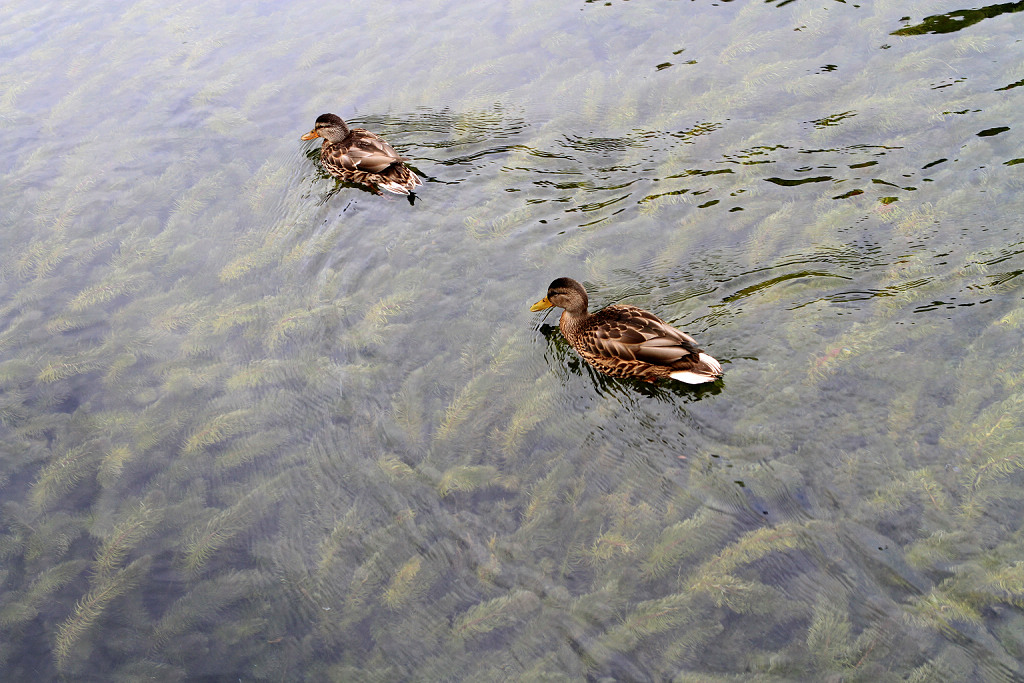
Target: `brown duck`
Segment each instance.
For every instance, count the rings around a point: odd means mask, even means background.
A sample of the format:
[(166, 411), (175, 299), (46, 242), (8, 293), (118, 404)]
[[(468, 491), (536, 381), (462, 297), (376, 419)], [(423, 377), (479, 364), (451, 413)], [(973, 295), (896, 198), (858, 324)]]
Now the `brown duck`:
[(546, 296), (531, 307), (532, 312), (554, 307), (564, 308), (558, 323), (562, 334), (582, 358), (598, 370), (613, 377), (629, 377), (651, 381), (666, 377), (691, 384), (711, 382), (722, 376), (722, 369), (718, 361), (701, 350), (693, 338), (666, 323), (650, 312), (630, 305), (612, 305), (592, 314), (588, 313), (588, 297), (583, 285), (570, 278), (558, 278), (550, 284)]
[(323, 114), (316, 119), (314, 129), (300, 138), (304, 140), (311, 140), (317, 137), (325, 138), (321, 148), (321, 162), (330, 174), (343, 180), (368, 186), (376, 194), (381, 194), (380, 190), (406, 195), (422, 184), (421, 179), (405, 165), (406, 158), (399, 155), (391, 145), (373, 133), (361, 128), (349, 128), (341, 118), (333, 114)]

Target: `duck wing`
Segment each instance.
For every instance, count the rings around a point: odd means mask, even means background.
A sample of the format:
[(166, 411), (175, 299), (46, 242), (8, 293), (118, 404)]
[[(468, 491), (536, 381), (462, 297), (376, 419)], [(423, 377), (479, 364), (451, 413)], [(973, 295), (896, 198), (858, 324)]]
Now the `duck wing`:
[(614, 305), (596, 313), (585, 330), (581, 331), (581, 345), (595, 356), (611, 359), (630, 360), (656, 365), (670, 367), (689, 356), (688, 360), (696, 360), (700, 353), (700, 348), (692, 337), (669, 325), (650, 312), (632, 306)]
[(380, 173), (392, 165), (405, 160), (388, 143), (371, 132), (361, 129), (352, 129), (347, 137), (334, 149), (330, 150), (331, 159), (339, 165), (349, 170), (357, 170), (374, 173)]

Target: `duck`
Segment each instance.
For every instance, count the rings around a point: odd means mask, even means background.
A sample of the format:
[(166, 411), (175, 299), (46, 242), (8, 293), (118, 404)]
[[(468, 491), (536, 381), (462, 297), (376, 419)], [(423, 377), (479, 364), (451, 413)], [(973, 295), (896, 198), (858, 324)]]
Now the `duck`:
[(321, 148), (321, 162), (328, 172), (339, 179), (368, 186), (374, 193), (380, 195), (382, 190), (401, 195), (409, 195), (414, 189), (422, 184), (422, 180), (405, 165), (406, 158), (399, 155), (394, 148), (376, 134), (362, 128), (351, 128), (338, 116), (328, 113), (316, 118), (314, 129), (300, 138), (305, 141), (320, 137), (324, 139)]
[(588, 313), (588, 296), (584, 287), (573, 278), (561, 277), (551, 282), (545, 297), (533, 305), (530, 310), (536, 312), (554, 307), (563, 308), (558, 325), (562, 335), (582, 358), (601, 373), (618, 378), (635, 378), (650, 382), (667, 377), (688, 384), (701, 384), (716, 381), (723, 373), (720, 362), (703, 351), (694, 338), (663, 321), (651, 312), (631, 305), (615, 304), (593, 313)]

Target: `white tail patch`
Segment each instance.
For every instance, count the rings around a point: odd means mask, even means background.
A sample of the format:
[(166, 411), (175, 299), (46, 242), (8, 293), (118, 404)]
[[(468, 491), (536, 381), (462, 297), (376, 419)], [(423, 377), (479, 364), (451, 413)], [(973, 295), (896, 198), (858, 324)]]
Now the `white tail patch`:
[(717, 360), (705, 353), (699, 353), (699, 359), (702, 363), (693, 370), (671, 372), (669, 377), (688, 384), (700, 384), (714, 381), (722, 375), (721, 365)]
[(407, 195), (410, 193), (408, 189), (396, 183), (378, 183), (378, 188), (394, 194)]
[(701, 352), (698, 357), (700, 361), (706, 364), (716, 375), (721, 375), (723, 371), (719, 362), (708, 354)]
[(411, 181), (409, 188), (397, 182), (393, 181), (378, 182), (377, 185), (378, 188), (395, 194), (406, 195), (410, 194), (410, 190), (415, 188), (423, 184), (418, 176), (410, 171)]

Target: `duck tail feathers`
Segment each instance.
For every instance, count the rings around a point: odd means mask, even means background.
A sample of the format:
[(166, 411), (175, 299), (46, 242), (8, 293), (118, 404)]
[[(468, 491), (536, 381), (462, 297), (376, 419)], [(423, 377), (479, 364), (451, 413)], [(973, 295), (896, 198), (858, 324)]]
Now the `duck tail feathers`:
[(398, 172), (389, 174), (390, 177), (385, 177), (384, 181), (378, 183), (378, 188), (396, 194), (407, 195), (416, 188), (423, 184), (421, 179), (413, 172), (404, 167)]
[(676, 371), (669, 374), (670, 378), (689, 384), (699, 384), (712, 382), (722, 376), (723, 372), (720, 363), (715, 359), (706, 353), (700, 352), (698, 357), (700, 361), (692, 369)]

